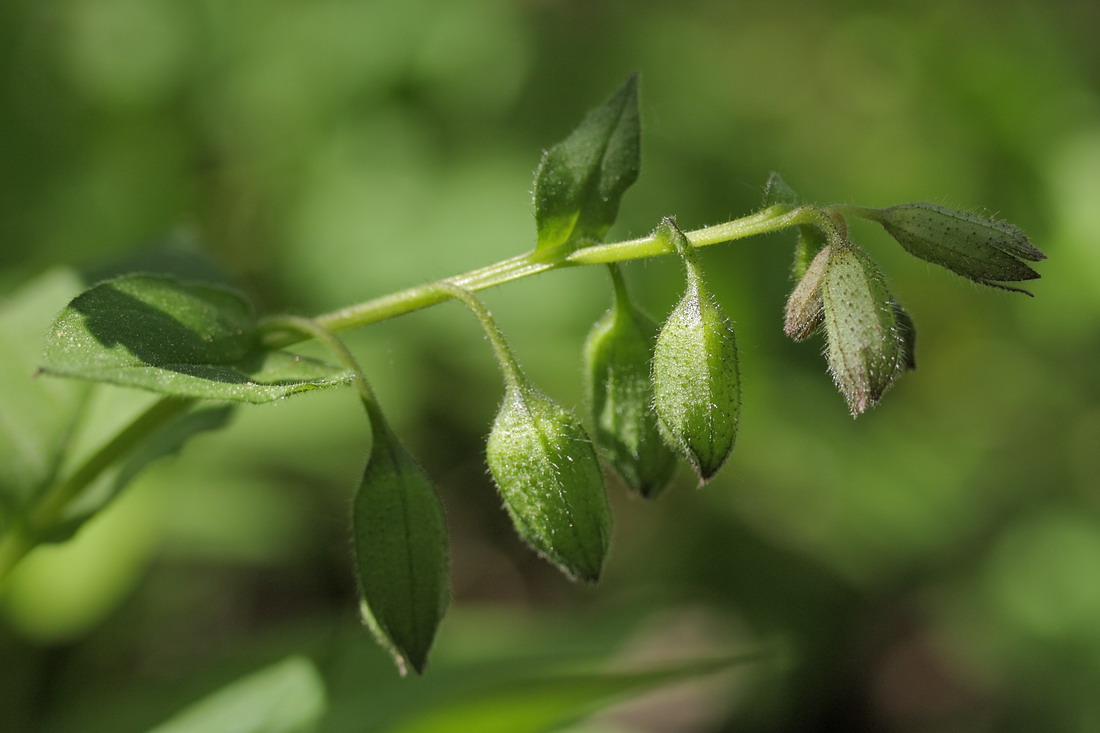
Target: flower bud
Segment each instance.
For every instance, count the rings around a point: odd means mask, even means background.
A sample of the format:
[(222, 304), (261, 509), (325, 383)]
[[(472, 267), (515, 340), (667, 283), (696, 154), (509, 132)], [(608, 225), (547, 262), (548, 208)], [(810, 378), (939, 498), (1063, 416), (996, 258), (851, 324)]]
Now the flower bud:
[(873, 261), (861, 250), (845, 240), (836, 240), (829, 246), (821, 292), (828, 346), (828, 363), (835, 382), (847, 401), (853, 416), (857, 416), (876, 403), (892, 383), (903, 365), (905, 357), (904, 344), (894, 303), (881, 273)]
[(706, 288), (686, 237), (667, 219), (665, 225), (670, 240), (684, 259), (687, 272), (687, 290), (662, 327), (657, 339), (653, 363), (654, 403), (660, 429), (670, 445), (690, 461), (703, 483), (718, 471), (732, 451), (737, 434), (740, 410), (740, 381), (737, 348), (732, 325)]
[(869, 216), (877, 222), (910, 253), (919, 258), (947, 268), (978, 283), (1029, 294), (1026, 290), (1007, 286), (1002, 283), (1035, 279), (1040, 275), (1023, 261), (1036, 262), (1045, 259), (1045, 255), (1031, 244), (1026, 236), (1010, 224), (926, 203), (913, 203), (873, 211)]
[(438, 626), (449, 602), (447, 542), (442, 506), (431, 482), (392, 433), (377, 410), (372, 410), (373, 447), (353, 507), (353, 536), (363, 618), (381, 644), (392, 653), (403, 674), (406, 664), (422, 674)]
[(530, 386), (510, 383), (486, 444), (488, 465), (515, 527), (524, 541), (571, 578), (594, 582), (598, 580), (609, 545), (611, 530), (611, 516), (599, 463), (588, 435), (575, 417)]
[(829, 256), (829, 248), (825, 247), (819, 251), (804, 271), (798, 283), (787, 300), (784, 328), (785, 333), (796, 342), (804, 341), (818, 331), (824, 321), (824, 309), (822, 299), (822, 289), (827, 261)]
[(634, 305), (626, 291), (621, 274), (614, 267), (615, 299), (612, 309), (595, 324), (585, 343), (586, 391), (595, 426), (596, 441), (604, 456), (630, 489), (647, 498), (654, 498), (665, 488), (675, 472), (678, 457), (662, 440), (653, 408), (653, 390), (650, 374), (657, 324)]

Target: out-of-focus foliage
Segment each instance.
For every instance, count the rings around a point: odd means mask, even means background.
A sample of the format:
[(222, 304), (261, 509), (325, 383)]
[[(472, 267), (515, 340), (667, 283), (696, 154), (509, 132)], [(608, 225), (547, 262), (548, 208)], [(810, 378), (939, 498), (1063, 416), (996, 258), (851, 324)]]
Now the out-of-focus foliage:
[[(599, 589), (572, 588), (524, 550), (509, 528), (484, 467), (483, 442), (499, 400), (499, 379), (475, 322), (453, 305), (365, 328), (349, 337), (404, 442), (441, 488), (451, 534), (455, 600), (428, 677), (401, 682), (356, 623), (347, 515), (367, 446), (367, 427), (351, 394), (339, 390), (241, 410), (232, 427), (147, 472), (112, 509), (77, 536), (70, 560), (31, 556), (0, 602), (0, 717), (13, 731), (147, 730), (225, 685), (293, 653), (316, 662), (330, 702), (323, 729), (393, 729), (431, 700), (476, 699), (500, 681), (568, 664), (636, 669), (669, 658), (701, 658), (766, 644), (771, 661), (590, 719), (584, 731), (722, 730), (1059, 731), (1100, 727), (1100, 450), (1100, 205), (1100, 8), (1077, 2), (870, 3), (544, 2), (405, 0), (226, 3), (213, 0), (11, 0), (0, 4), (0, 292), (5, 296), (52, 265), (77, 265), (89, 282), (128, 270), (177, 272), (166, 234), (213, 260), (267, 309), (311, 314), (494, 261), (534, 246), (530, 174), (544, 149), (632, 71), (641, 72), (642, 169), (608, 238), (646, 234), (666, 214), (688, 229), (745, 213), (759, 205), (768, 171), (778, 169), (806, 200), (880, 206), (923, 200), (1009, 219), (1047, 254), (1031, 299), (993, 291), (912, 259), (874, 225), (852, 224), (851, 238), (874, 256), (920, 331), (918, 370), (903, 375), (880, 406), (853, 423), (812, 345), (791, 343), (781, 334), (793, 235), (709, 248), (700, 256), (713, 292), (737, 326), (744, 391), (739, 445), (724, 472), (699, 492), (685, 470), (656, 503), (636, 501), (613, 485), (616, 537)], [(485, 295), (533, 381), (564, 404), (580, 406), (580, 345), (609, 297), (602, 268), (580, 268), (505, 286)], [(683, 282), (671, 257), (623, 268), (636, 300), (655, 317), (668, 313)]]

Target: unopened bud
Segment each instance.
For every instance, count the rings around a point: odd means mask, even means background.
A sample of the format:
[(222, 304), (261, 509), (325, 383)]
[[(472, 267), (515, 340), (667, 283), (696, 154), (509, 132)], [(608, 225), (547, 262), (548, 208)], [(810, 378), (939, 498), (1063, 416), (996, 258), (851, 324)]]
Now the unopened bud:
[(875, 263), (859, 248), (844, 240), (837, 240), (830, 245), (821, 292), (828, 345), (828, 363), (835, 382), (847, 401), (853, 416), (857, 416), (876, 403), (892, 383), (902, 366), (904, 358), (904, 346), (893, 301), (882, 275)]

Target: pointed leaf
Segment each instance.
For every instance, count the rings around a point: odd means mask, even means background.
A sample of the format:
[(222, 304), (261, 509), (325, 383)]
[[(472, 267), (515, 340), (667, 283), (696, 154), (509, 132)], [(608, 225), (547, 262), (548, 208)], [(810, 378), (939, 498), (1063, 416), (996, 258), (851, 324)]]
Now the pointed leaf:
[(534, 202), (538, 239), (537, 252), (552, 252), (562, 248), (571, 251), (586, 241), (600, 241), (615, 220), (622, 195), (638, 176), (639, 166), (640, 129), (637, 98), (637, 76), (631, 76), (624, 85), (599, 107), (592, 111), (568, 137), (545, 152), (535, 173)]
[(447, 537), (443, 509), (434, 486), (397, 439), (377, 410), (369, 410), (372, 420), (373, 446), (353, 508), (353, 533), (363, 618), (379, 641), (394, 657), (403, 675), (409, 666), (418, 674), (424, 671), (429, 651), (449, 601)]
[(765, 185), (765, 189), (763, 199), (763, 206), (768, 207), (780, 204), (784, 204), (796, 206), (800, 203), (800, 199), (798, 195), (782, 178), (778, 173), (774, 171), (770, 173)]
[(1031, 294), (1024, 290), (1008, 286), (1004, 282), (1031, 280), (1041, 276), (1023, 261), (1037, 262), (1046, 258), (1017, 228), (1008, 223), (948, 209), (930, 203), (916, 203), (895, 206), (871, 212), (869, 216), (876, 221), (909, 252), (919, 258), (942, 266), (981, 284)]
[(250, 304), (243, 296), (229, 289), (150, 275), (130, 275), (103, 282), (79, 295), (61, 312), (48, 335), (43, 371), (50, 374), (94, 380), (181, 396), (248, 402), (266, 402), (304, 391), (347, 384), (352, 377), (346, 370), (284, 351), (265, 351), (258, 348), (255, 321)]

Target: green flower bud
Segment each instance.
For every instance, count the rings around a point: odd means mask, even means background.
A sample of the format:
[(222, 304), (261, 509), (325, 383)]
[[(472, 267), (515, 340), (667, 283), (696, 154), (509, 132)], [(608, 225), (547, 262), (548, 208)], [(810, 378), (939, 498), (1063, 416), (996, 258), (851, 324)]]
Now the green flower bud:
[(596, 441), (604, 456), (630, 489), (647, 498), (654, 498), (664, 489), (675, 473), (677, 457), (662, 440), (653, 408), (653, 390), (650, 373), (657, 324), (634, 305), (627, 292), (620, 271), (614, 265), (611, 270), (615, 286), (615, 300), (612, 309), (595, 324), (585, 343), (586, 391), (595, 426)]
[(824, 321), (824, 310), (822, 298), (822, 289), (826, 266), (829, 256), (829, 248), (825, 247), (818, 252), (804, 272), (796, 287), (792, 291), (787, 302), (784, 327), (785, 333), (796, 342), (804, 341), (818, 331)]
[(738, 428), (740, 409), (740, 382), (737, 349), (732, 325), (707, 289), (689, 243), (672, 221), (667, 218), (661, 228), (684, 260), (687, 276), (687, 290), (660, 330), (655, 349), (652, 374), (655, 396), (654, 404), (662, 434), (671, 446), (688, 459), (703, 482), (709, 480), (725, 462), (733, 448)]
[(487, 442), (488, 465), (515, 527), (524, 541), (571, 578), (595, 582), (599, 578), (610, 541), (611, 515), (599, 463), (591, 442), (579, 421), (567, 411), (533, 388), (522, 384), (510, 383)]
[(423, 672), (435, 634), (449, 601), (447, 539), (442, 506), (432, 484), (391, 431), (378, 410), (367, 406), (372, 418), (373, 446), (353, 507), (353, 533), (362, 615), (381, 645), (393, 654), (403, 675), (407, 665), (419, 674)]
[(1046, 257), (1015, 227), (1007, 223), (952, 210), (927, 203), (914, 203), (869, 211), (867, 215), (877, 222), (909, 252), (919, 258), (947, 268), (978, 283), (1029, 294), (1026, 290), (1007, 286), (1003, 282), (1024, 281), (1041, 277), (1023, 261), (1042, 261)]
[(829, 246), (821, 292), (828, 346), (828, 363), (835, 382), (847, 401), (853, 416), (857, 416), (876, 403), (892, 383), (905, 362), (904, 342), (899, 325), (897, 311), (882, 275), (876, 265), (863, 251), (841, 238)]

